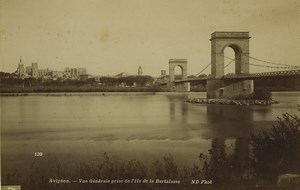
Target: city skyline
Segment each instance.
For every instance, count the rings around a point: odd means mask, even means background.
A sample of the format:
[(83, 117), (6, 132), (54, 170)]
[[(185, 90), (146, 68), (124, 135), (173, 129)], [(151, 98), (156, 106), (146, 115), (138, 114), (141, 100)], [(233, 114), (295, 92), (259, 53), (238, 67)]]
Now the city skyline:
[[(279, 0), (273, 1), (239, 1), (235, 0), (211, 1), (207, 2), (192, 0), (185, 1), (175, 0), (156, 1), (140, 0), (121, 1), (91, 0), (83, 2), (78, 0), (72, 1), (63, 1), (57, 0), (51, 1), (29, 0), (25, 2), (18, 0), (3, 0), (1, 4), (1, 71), (14, 72), (20, 55), (28, 66), (33, 62), (38, 62), (41, 68), (49, 67), (58, 70), (62, 70), (66, 67), (86, 67), (92, 75), (117, 74), (121, 72), (136, 73), (139, 66), (141, 66), (145, 75), (158, 76), (161, 70), (168, 70), (168, 60), (172, 58), (184, 58), (188, 60), (188, 75), (196, 74), (210, 62), (210, 34), (215, 31), (249, 31), (251, 37), (251, 56), (275, 62), (293, 65), (299, 65), (300, 59), (299, 49), (300, 35), (300, 2), (292, 0), (288, 1)], [(232, 50), (227, 50), (229, 57), (233, 56)], [(209, 68), (204, 74), (210, 74)]]
[[(59, 70), (47, 67), (42, 69), (38, 67), (38, 63), (37, 62), (33, 62), (30, 64), (24, 64), (23, 60), (21, 55), (18, 63), (14, 72), (9, 72), (12, 74), (16, 74), (20, 77), (24, 77), (32, 76), (36, 77), (42, 72), (48, 71), (49, 72), (70, 72), (72, 73), (77, 72), (78, 77), (81, 75), (100, 76), (117, 76), (109, 73), (105, 75), (98, 75), (96, 74), (92, 75), (87, 72), (87, 68), (85, 67), (80, 67), (76, 68), (72, 67), (66, 67), (62, 70)], [(139, 75), (139, 76), (143, 75), (143, 71), (141, 66), (140, 65), (137, 69), (137, 73), (127, 73), (129, 75)], [(127, 72), (121, 72), (116, 75), (123, 73), (125, 73)], [(35, 68), (35, 69), (32, 68), (36, 67)]]
[(30, 77), (48, 79), (53, 79), (57, 80), (58, 78), (71, 79), (75, 79), (79, 80), (80, 78), (84, 76), (84, 77), (88, 75), (86, 67), (81, 67), (77, 68), (71, 67), (73, 68), (68, 67), (64, 68), (64, 70), (63, 71), (53, 70), (50, 68), (42, 69), (38, 67), (38, 63), (36, 62), (30, 63), (32, 64), (28, 66), (24, 64), (22, 60), (22, 56), (21, 55), (17, 68), (15, 72), (12, 73), (17, 74), (18, 77), (23, 78), (28, 78)]
[(132, 76), (143, 76), (143, 71), (141, 66), (140, 65), (137, 69), (137, 73), (132, 74), (132, 73), (123, 72), (119, 73), (116, 75), (109, 74), (105, 75), (92, 75), (87, 72), (87, 68), (85, 67), (73, 68), (75, 67), (66, 67), (62, 70), (58, 70), (51, 68), (47, 67), (46, 69), (44, 68), (39, 68), (37, 62), (34, 62), (28, 65), (24, 64), (22, 60), (22, 56), (21, 55), (19, 62), (15, 71), (10, 73), (12, 74), (16, 74), (18, 77), (23, 78), (33, 77), (36, 78), (46, 78), (50, 79), (56, 78), (54, 79), (61, 78), (80, 79), (81, 75), (93, 77), (97, 77), (102, 76), (116, 77), (125, 75)]

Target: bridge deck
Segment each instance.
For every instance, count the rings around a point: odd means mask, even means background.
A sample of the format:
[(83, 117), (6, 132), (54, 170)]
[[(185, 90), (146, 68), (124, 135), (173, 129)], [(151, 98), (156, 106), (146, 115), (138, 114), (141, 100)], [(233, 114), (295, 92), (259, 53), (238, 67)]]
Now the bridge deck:
[[(235, 80), (239, 79), (244, 80), (265, 79), (274, 78), (286, 78), (290, 77), (299, 76), (300, 78), (300, 70), (289, 70), (285, 71), (267, 72), (262, 73), (258, 73), (242, 74), (226, 75), (219, 79), (228, 80)], [(173, 82), (177, 83), (180, 83), (198, 81), (206, 81), (206, 80), (211, 77), (203, 77), (199, 78), (190, 78), (182, 80), (177, 80)], [(213, 78), (212, 76), (211, 78)]]

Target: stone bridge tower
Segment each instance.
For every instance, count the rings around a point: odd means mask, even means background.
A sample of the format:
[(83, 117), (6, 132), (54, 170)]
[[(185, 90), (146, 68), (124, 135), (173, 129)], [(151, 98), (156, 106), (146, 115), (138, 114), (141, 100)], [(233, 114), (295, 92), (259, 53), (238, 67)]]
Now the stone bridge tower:
[(187, 79), (187, 59), (169, 59), (169, 85), (170, 91), (172, 91), (185, 92), (190, 91), (190, 83), (188, 82), (177, 84), (174, 83), (175, 79), (175, 67), (177, 67), (177, 66), (181, 68), (181, 78), (182, 80)]
[(223, 79), (224, 73), (224, 50), (227, 46), (233, 49), (235, 53), (235, 75), (245, 74), (249, 74), (249, 32), (215, 32), (211, 34), (211, 75), (208, 79), (207, 84), (207, 98), (233, 98), (237, 96), (247, 95), (253, 92), (253, 80), (245, 80), (227, 81)]

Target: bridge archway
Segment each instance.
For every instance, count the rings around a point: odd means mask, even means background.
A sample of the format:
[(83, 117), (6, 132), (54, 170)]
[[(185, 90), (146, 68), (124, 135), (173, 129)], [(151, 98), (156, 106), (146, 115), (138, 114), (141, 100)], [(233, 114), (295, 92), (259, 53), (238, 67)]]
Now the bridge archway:
[[(224, 58), (224, 75), (231, 74), (233, 74), (240, 73), (239, 68), (240, 70), (239, 66), (241, 63), (241, 51), (239, 46), (231, 45), (224, 47), (223, 52)], [(233, 59), (228, 59), (231, 58)]]
[(215, 32), (211, 34), (211, 76), (207, 82), (207, 98), (234, 98), (240, 96), (247, 96), (253, 92), (253, 80), (244, 80), (238, 79), (233, 81), (229, 81), (223, 78), (225, 73), (224, 56), (224, 52), (226, 48), (230, 48), (234, 51), (235, 71), (234, 75), (245, 74), (249, 73), (249, 32)]
[(211, 72), (212, 76), (216, 78), (220, 78), (224, 76), (224, 51), (226, 47), (232, 48), (235, 53), (235, 74), (249, 73), (249, 32), (215, 32), (211, 34)]
[(174, 83), (175, 79), (175, 68), (177, 67), (181, 68), (181, 78), (182, 80), (187, 79), (187, 59), (169, 59), (169, 77), (170, 91), (188, 91), (190, 90), (188, 81), (187, 83), (177, 84)]
[(183, 78), (183, 68), (180, 66), (175, 66), (174, 69), (175, 80), (182, 80)]
[(170, 82), (174, 82), (175, 80), (175, 68), (177, 67), (181, 68), (181, 71), (182, 79), (186, 79), (187, 77), (187, 60), (185, 59), (170, 59), (169, 62), (169, 68)]

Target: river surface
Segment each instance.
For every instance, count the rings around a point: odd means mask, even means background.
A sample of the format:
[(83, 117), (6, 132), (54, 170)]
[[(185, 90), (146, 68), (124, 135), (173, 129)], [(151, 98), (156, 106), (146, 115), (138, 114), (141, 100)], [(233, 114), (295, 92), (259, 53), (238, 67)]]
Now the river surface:
[[(191, 163), (197, 159), (199, 153), (208, 154), (208, 150), (212, 148), (212, 143), (220, 140), (228, 146), (239, 146), (241, 150), (247, 144), (247, 140), (251, 131), (257, 131), (270, 128), (276, 121), (277, 117), (286, 112), (299, 115), (296, 104), (300, 104), (300, 92), (273, 92), (273, 99), (281, 102), (270, 106), (244, 106), (222, 105), (204, 105), (187, 103), (183, 100), (190, 98), (204, 98), (206, 93), (176, 94), (163, 93), (152, 95), (117, 94), (97, 95), (47, 96), (43, 95), (25, 96), (1, 97), (1, 119), (2, 171), (26, 170), (32, 162), (52, 156), (56, 159), (88, 162), (97, 156), (101, 156), (104, 152), (117, 158), (142, 160), (146, 162), (152, 159), (169, 154), (173, 155), (177, 163)], [(36, 152), (43, 152), (41, 159), (36, 157)]]

